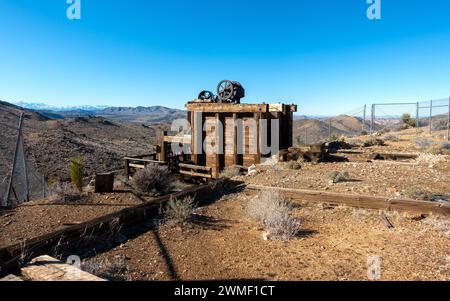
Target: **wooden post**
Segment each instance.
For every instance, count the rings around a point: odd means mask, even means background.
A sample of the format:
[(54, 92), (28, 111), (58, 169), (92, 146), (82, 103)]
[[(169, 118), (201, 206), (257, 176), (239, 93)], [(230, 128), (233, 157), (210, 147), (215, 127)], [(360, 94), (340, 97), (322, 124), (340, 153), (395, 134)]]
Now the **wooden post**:
[(253, 142), (256, 143), (256, 152), (254, 162), (255, 164), (259, 164), (261, 161), (260, 142), (260, 122), (261, 112), (256, 112), (258, 113), (254, 113), (254, 117), (256, 126), (255, 140), (257, 140)]
[(237, 113), (233, 113), (233, 125), (234, 123), (233, 136), (234, 134), (233, 140), (234, 146), (233, 144), (234, 152), (234, 163), (235, 165), (239, 165), (238, 160), (238, 138), (237, 119)]

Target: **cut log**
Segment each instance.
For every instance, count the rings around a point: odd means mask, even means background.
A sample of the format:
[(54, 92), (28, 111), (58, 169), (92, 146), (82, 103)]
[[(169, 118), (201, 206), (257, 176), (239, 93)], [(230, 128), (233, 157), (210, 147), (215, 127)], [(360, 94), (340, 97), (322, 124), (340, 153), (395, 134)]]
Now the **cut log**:
[(64, 263), (56, 259), (46, 255), (45, 256), (41, 256), (32, 260), (29, 265), (21, 269), (21, 273), (27, 280), (34, 281), (105, 281), (105, 280), (93, 275), (83, 271), (75, 266)]

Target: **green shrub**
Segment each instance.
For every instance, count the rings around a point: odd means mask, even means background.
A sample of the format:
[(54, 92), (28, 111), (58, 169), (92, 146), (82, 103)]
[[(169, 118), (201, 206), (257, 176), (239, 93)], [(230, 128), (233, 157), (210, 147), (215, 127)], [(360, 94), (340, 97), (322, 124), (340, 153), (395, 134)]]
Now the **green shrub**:
[(78, 158), (72, 158), (71, 161), (69, 168), (69, 172), (70, 174), (71, 180), (75, 187), (81, 192), (82, 192), (83, 185), (84, 165), (82, 161), (82, 159), (77, 157)]
[(401, 118), (402, 121), (407, 125), (411, 127), (415, 127), (416, 125), (416, 120), (411, 118), (411, 115), (408, 113), (404, 113)]
[(351, 180), (350, 174), (347, 172), (332, 171), (329, 175), (329, 178), (334, 182), (332, 183), (336, 183), (345, 182)]
[(194, 210), (195, 209), (193, 197), (188, 197), (181, 199), (171, 198), (167, 204), (166, 212), (165, 212), (167, 219), (178, 224), (184, 224), (190, 220)]
[(417, 200), (429, 201), (433, 201), (434, 197), (434, 194), (425, 189), (418, 187), (411, 187), (407, 189), (406, 188), (405, 194), (410, 198)]

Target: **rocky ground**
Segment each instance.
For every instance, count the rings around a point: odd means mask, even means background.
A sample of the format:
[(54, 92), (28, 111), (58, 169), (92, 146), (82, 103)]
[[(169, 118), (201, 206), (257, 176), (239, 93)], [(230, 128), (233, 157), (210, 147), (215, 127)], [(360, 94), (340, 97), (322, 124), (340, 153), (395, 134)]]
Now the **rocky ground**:
[(256, 195), (250, 191), (238, 194), (230, 195), (207, 207), (196, 210), (196, 222), (184, 227), (176, 226), (164, 223), (108, 251), (85, 260), (83, 266), (102, 276), (112, 279), (131, 280), (204, 280), (255, 279), (274, 280), (368, 280), (368, 256), (381, 256), (381, 280), (450, 280), (450, 225), (448, 221), (433, 217), (418, 221), (405, 214), (386, 213), (396, 228), (389, 229), (384, 226), (379, 217), (379, 212), (341, 207), (324, 209), (322, 205), (300, 204), (293, 213), (303, 220), (301, 233), (289, 242), (263, 240), (263, 229), (246, 215), (246, 204)]

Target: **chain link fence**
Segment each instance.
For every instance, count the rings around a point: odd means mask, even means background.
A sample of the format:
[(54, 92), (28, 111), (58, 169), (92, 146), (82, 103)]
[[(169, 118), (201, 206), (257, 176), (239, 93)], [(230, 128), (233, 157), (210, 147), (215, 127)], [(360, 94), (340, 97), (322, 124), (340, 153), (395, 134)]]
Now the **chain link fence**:
[(0, 164), (0, 205), (4, 207), (14, 206), (29, 201), (45, 198), (48, 194), (48, 187), (45, 177), (36, 170), (31, 159), (26, 157), (26, 142), (24, 136), (24, 114), (18, 110), (2, 107), (0, 112), (2, 117), (0, 124), (1, 138), (0, 149), (1, 153)]
[(328, 141), (337, 140), (343, 136), (347, 137), (358, 136), (367, 132), (369, 129), (370, 124), (367, 118), (367, 106), (362, 106), (333, 117), (313, 118), (307, 118), (298, 119), (294, 130), (296, 137), (296, 144), (301, 146), (314, 144)]

